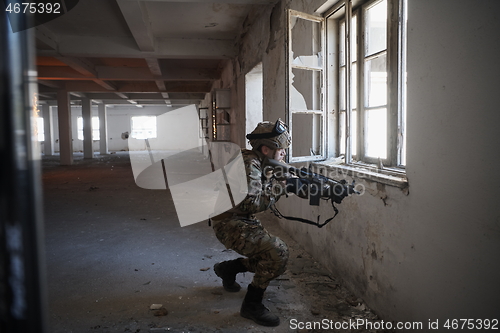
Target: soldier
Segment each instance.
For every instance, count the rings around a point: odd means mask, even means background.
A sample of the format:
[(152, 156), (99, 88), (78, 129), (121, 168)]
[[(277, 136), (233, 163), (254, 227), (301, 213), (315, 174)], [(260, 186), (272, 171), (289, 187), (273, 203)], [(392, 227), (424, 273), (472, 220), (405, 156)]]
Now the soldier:
[(240, 258), (215, 264), (214, 271), (222, 280), (224, 289), (230, 292), (238, 292), (242, 287), (235, 281), (237, 273), (249, 271), (255, 273), (241, 306), (240, 315), (264, 326), (277, 326), (280, 322), (279, 317), (271, 313), (262, 303), (263, 295), (270, 282), (285, 271), (289, 254), (287, 246), (281, 239), (270, 234), (256, 218), (255, 214), (266, 210), (288, 191), (298, 194), (297, 188), (302, 187), (300, 183), (284, 179), (278, 179), (272, 171), (265, 172), (263, 162), (266, 157), (283, 161), (286, 154), (285, 149), (291, 144), (291, 138), (284, 123), (279, 118), (276, 123), (268, 122), (262, 122), (258, 124), (254, 131), (246, 136), (252, 146), (252, 150), (243, 149), (242, 154), (245, 166), (248, 184), (248, 195), (239, 205), (224, 213), (212, 218), (213, 227), (216, 236), (225, 247), (233, 250), (247, 258)]

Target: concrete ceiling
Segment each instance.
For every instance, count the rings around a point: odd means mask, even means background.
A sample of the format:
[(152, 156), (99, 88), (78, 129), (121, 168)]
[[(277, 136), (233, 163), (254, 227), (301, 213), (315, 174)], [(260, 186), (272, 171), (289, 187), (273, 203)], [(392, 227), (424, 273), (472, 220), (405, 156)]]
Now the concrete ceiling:
[(213, 82), (220, 78), (220, 72), (225, 62), (236, 56), (238, 36), (247, 15), (261, 6), (272, 5), (278, 0), (220, 0), (216, 2), (200, 0), (80, 0), (73, 9), (61, 16), (36, 28), (37, 64), (40, 100), (55, 101), (58, 89), (70, 92), (73, 100), (89, 98), (99, 103), (116, 104), (165, 104), (175, 106), (199, 103), (210, 90)]

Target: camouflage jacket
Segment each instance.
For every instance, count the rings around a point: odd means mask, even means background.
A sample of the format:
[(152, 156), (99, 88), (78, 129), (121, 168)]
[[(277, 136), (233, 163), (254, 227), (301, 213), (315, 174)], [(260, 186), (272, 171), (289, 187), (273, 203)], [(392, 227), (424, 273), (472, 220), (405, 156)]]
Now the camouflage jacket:
[(255, 214), (266, 210), (274, 203), (278, 201), (281, 196), (286, 193), (285, 188), (286, 187), (284, 182), (276, 179), (270, 168), (268, 172), (265, 172), (262, 163), (265, 156), (258, 151), (252, 150), (242, 149), (242, 155), (244, 163), (248, 186), (248, 193), (244, 200), (228, 212), (239, 214)]

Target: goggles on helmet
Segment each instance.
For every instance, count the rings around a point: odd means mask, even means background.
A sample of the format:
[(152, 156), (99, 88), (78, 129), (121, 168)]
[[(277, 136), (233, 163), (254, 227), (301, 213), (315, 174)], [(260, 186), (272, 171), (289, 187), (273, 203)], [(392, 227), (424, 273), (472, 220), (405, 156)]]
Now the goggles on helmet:
[(280, 119), (278, 119), (275, 124), (272, 131), (268, 133), (248, 134), (247, 133), (246, 138), (249, 140), (262, 139), (266, 139), (275, 137), (287, 131), (288, 129), (285, 123)]

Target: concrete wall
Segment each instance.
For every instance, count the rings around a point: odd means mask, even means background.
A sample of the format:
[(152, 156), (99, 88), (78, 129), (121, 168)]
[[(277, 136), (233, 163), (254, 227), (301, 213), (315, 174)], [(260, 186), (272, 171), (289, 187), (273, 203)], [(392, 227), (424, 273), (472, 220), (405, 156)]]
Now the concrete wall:
[[(340, 207), (341, 213), (331, 224), (322, 229), (293, 222), (283, 222), (282, 226), (312, 254), (359, 296), (385, 320), (406, 321), (422, 321), (427, 328), (428, 320), (463, 318), (498, 318), (498, 305), (500, 301), (500, 267), (498, 257), (500, 250), (500, 211), (498, 201), (500, 178), (497, 171), (500, 161), (498, 131), (500, 120), (498, 91), (500, 72), (498, 53), (500, 49), (500, 1), (409, 0), (408, 43), (408, 70), (407, 171), (410, 192), (371, 181), (356, 180), (366, 187), (366, 193), (359, 197), (346, 199)], [(285, 2), (279, 2), (273, 9), (264, 11), (250, 21), (241, 40), (239, 57), (225, 68), (223, 80), (218, 85), (231, 88), (234, 96), (235, 130), (232, 140), (241, 145), (244, 126), (238, 115), (244, 115), (244, 75), (257, 63), (262, 61), (264, 77), (264, 120), (274, 120), (285, 115)], [(313, 219), (319, 214), (324, 218), (331, 216), (331, 207), (324, 205), (318, 209), (295, 197), (280, 201), (279, 206), (283, 213)], [(322, 2), (291, 0), (286, 5), (311, 14)]]
[[(107, 105), (108, 135), (108, 151), (115, 151), (128, 150), (127, 141), (120, 138), (123, 132), (131, 132), (131, 117), (145, 115), (158, 116), (173, 109), (172, 107), (164, 106), (147, 106), (140, 108), (133, 106), (127, 106), (119, 105), (115, 106)], [(73, 148), (74, 152), (83, 152), (83, 140), (78, 140), (77, 129), (77, 118), (82, 116), (81, 107), (77, 106), (72, 106), (71, 111), (72, 126)], [(59, 153), (59, 137), (57, 115), (57, 107), (53, 106), (53, 138), (54, 151)], [(99, 152), (99, 141), (94, 139), (93, 148), (95, 152)], [(98, 116), (97, 105), (92, 105), (92, 116)], [(41, 142), (41, 151), (43, 151), (43, 142)]]

